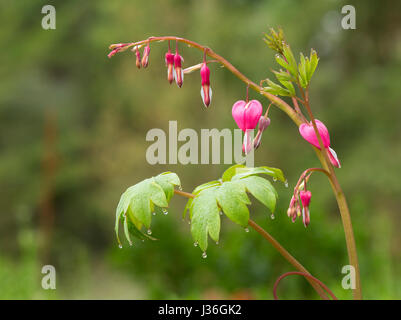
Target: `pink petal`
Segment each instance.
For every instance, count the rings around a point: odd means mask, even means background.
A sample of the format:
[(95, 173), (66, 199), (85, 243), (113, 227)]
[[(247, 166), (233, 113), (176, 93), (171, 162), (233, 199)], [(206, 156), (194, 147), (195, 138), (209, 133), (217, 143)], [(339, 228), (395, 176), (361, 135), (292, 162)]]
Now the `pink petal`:
[(257, 125), (263, 110), (262, 106), (258, 100), (252, 100), (247, 103), (242, 100), (238, 100), (233, 106), (232, 111), (232, 115), (239, 128), (245, 132), (248, 129), (254, 129)]
[[(320, 149), (319, 143), (312, 124), (311, 122), (309, 123), (304, 123), (299, 126), (299, 131), (302, 137), (307, 141), (316, 147)], [(326, 148), (330, 146), (330, 138), (329, 133), (325, 125), (320, 121), (316, 119), (316, 124), (324, 145)]]
[(327, 150), (327, 153), (329, 157), (330, 161), (334, 167), (341, 168), (341, 165), (336, 153), (333, 149), (329, 147)]
[(232, 115), (237, 125), (241, 130), (245, 132), (246, 129), (244, 123), (244, 108), (246, 104), (246, 102), (242, 100), (239, 100), (233, 105), (232, 110)]

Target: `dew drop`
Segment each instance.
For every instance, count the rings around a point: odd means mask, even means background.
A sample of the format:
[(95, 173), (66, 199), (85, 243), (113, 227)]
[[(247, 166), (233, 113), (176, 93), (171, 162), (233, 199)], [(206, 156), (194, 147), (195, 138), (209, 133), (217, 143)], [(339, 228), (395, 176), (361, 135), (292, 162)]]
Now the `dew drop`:
[(222, 217), (223, 213), (221, 210), (219, 213)]
[(179, 185), (179, 190), (182, 191), (182, 187), (183, 186)]
[(216, 245), (219, 245), (219, 242), (217, 240)]
[(247, 228), (243, 229), (246, 231), (244, 232), (249, 232), (249, 229)]
[(284, 183), (284, 184), (287, 189), (289, 185), (287, 179)]
[(162, 211), (165, 216), (166, 214), (167, 216), (168, 212), (167, 210), (163, 208)]
[(122, 244), (119, 244), (118, 246), (121, 250), (123, 248)]
[(206, 252), (203, 252), (202, 254), (202, 258), (205, 258), (203, 259), (207, 258), (207, 256)]
[(274, 214), (270, 214), (272, 215), (270, 216), (273, 221), (275, 219), (275, 215)]
[(152, 233), (151, 229), (148, 229), (147, 232), (148, 235), (151, 235)]
[(133, 244), (130, 240), (129, 245), (129, 246), (133, 246)]
[(197, 247), (198, 246), (198, 242), (194, 242), (194, 246)]
[(156, 212), (153, 212), (152, 215), (155, 216), (156, 214)]
[(273, 181), (276, 182), (277, 180), (277, 178), (275, 177), (273, 177)]

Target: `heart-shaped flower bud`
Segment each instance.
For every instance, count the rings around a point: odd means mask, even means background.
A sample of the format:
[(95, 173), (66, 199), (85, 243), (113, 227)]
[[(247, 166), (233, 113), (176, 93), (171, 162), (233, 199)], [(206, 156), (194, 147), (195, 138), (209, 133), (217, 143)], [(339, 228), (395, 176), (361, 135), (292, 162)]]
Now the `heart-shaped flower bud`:
[(170, 84), (172, 83), (174, 79), (174, 75), (173, 71), (174, 67), (174, 56), (170, 51), (165, 54), (165, 60), (167, 68), (167, 78)]
[(184, 60), (181, 55), (177, 54), (179, 53), (177, 51), (176, 54), (174, 56), (174, 77), (176, 81), (177, 86), (181, 88), (184, 78), (182, 67), (182, 63)]
[(310, 203), (312, 194), (311, 195), (311, 191), (308, 190), (308, 191), (301, 190), (299, 194), (301, 199), (302, 204), (304, 208), (308, 207)]
[(210, 70), (208, 67), (206, 62), (204, 62), (200, 70), (201, 80), (201, 96), (205, 107), (208, 107), (210, 104), (212, 96), (212, 91), (210, 85)]
[[(334, 150), (330, 146), (330, 138), (329, 133), (325, 125), (319, 120), (315, 120), (318, 131), (322, 139), (322, 141), (332, 165), (338, 168), (341, 168), (340, 162)], [(310, 121), (310, 123), (304, 123), (299, 126), (299, 131), (302, 137), (311, 144), (315, 146), (316, 148), (321, 149), (316, 135), (314, 129), (313, 125)]]
[(145, 69), (148, 66), (150, 50), (150, 46), (149, 43), (148, 43), (144, 50), (142, 60), (142, 65)]
[(269, 126), (271, 122), (270, 118), (263, 116), (261, 116), (258, 123), (258, 129), (259, 131), (263, 131)]
[[(309, 123), (304, 123), (299, 126), (299, 131), (302, 137), (311, 144), (320, 149), (319, 142), (314, 130), (313, 124), (311, 122)], [(326, 148), (330, 146), (330, 138), (329, 133), (326, 127), (321, 121), (317, 120), (315, 120), (318, 131), (322, 139), (324, 147)]]
[(258, 130), (257, 134), (255, 138), (254, 144), (254, 148), (256, 149), (260, 146), (261, 142), (262, 134), (265, 129), (270, 125), (270, 118), (263, 116), (261, 116), (258, 123)]
[(242, 101), (244, 100), (239, 100), (233, 105), (232, 110), (232, 115), (235, 121), (240, 129), (245, 132), (249, 129), (255, 129), (258, 123), (260, 118), (263, 111), (262, 106), (260, 102), (256, 100), (252, 100), (248, 102)]

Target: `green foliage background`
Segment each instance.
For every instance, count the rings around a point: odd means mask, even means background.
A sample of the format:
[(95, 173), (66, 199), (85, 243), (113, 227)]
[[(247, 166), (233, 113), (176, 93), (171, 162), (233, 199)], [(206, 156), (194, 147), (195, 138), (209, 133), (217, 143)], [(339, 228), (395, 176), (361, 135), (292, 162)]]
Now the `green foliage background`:
[[(235, 100), (244, 99), (245, 85), (223, 69), (211, 65), (213, 100), (208, 111), (203, 108), (199, 93), (200, 81), (198, 74), (187, 75), (182, 90), (166, 82), (164, 64), (165, 44), (153, 44), (148, 70), (136, 70), (134, 56), (128, 53), (107, 59), (109, 43), (141, 40), (153, 35), (179, 35), (208, 46), (231, 61), (238, 69), (255, 81), (273, 76), (274, 54), (261, 39), (269, 27), (282, 26), (294, 52), (309, 53), (311, 46), (318, 52), (320, 63), (312, 81), (311, 102), (314, 112), (330, 129), (333, 146), (344, 166), (337, 171), (350, 205), (360, 260), (364, 297), (374, 299), (401, 298), (400, 180), (401, 6), (399, 1), (236, 0), (64, 1), (4, 1), (0, 2), (1, 44), (0, 59), (0, 298), (30, 299), (35, 298), (117, 298), (132, 299), (155, 298), (272, 298), (271, 289), (276, 277), (292, 268), (266, 241), (253, 231), (247, 232), (223, 218), (220, 245), (209, 244), (207, 259), (201, 259), (201, 251), (193, 246), (189, 227), (180, 217), (186, 201), (174, 196), (168, 216), (156, 216), (152, 234), (161, 240), (135, 243), (133, 248), (118, 249), (113, 229), (116, 205), (123, 190), (141, 180), (168, 170), (178, 173), (185, 191), (219, 177), (228, 165), (148, 165), (144, 155), (150, 143), (145, 141), (146, 132), (154, 127), (168, 131), (168, 120), (177, 120), (179, 129), (188, 128), (235, 128), (230, 109)], [(344, 236), (335, 200), (325, 178), (316, 174), (312, 181), (311, 225), (306, 230), (300, 221), (292, 225), (286, 214), (291, 190), (303, 169), (319, 165), (312, 150), (299, 136), (296, 126), (278, 109), (272, 108), (271, 113), (272, 124), (264, 134), (261, 147), (256, 152), (256, 164), (282, 168), (291, 186), (276, 185), (279, 195), (275, 221), (255, 200), (250, 215), (281, 242), (287, 249), (341, 298), (351, 298), (351, 293), (341, 287), (341, 269), (347, 262)], [(307, 281), (296, 277), (283, 281), (279, 290), (282, 298), (317, 298)], [(357, 16), (357, 30), (344, 30), (340, 28), (341, 9), (344, 4), (354, 4)], [(53, 264), (57, 271), (57, 289), (51, 292), (41, 289), (41, 266)], [(41, 29), (41, 7), (52, 3), (57, 9), (57, 30)], [(181, 46), (186, 67), (199, 62), (202, 53)], [(49, 161), (55, 159), (53, 172)], [(259, 98), (259, 94), (251, 93), (251, 98)]]

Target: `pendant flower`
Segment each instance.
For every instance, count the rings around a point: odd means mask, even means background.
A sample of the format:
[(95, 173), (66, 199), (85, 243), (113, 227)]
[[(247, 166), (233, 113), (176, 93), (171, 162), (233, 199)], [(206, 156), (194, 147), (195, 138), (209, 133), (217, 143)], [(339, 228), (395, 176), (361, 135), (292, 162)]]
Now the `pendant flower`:
[(142, 59), (142, 67), (146, 68), (148, 66), (150, 50), (150, 46), (149, 43), (148, 43), (144, 50), (144, 51)]
[(167, 53), (165, 55), (165, 61), (167, 68), (167, 78), (170, 84), (172, 83), (174, 79), (174, 75), (173, 71), (174, 67), (174, 56), (171, 52), (170, 45), (169, 43), (169, 48)]
[(306, 228), (309, 225), (310, 221), (310, 215), (309, 206), (311, 199), (311, 195), (312, 197), (311, 191), (309, 191), (301, 190), (300, 193), (299, 193), (303, 208), (302, 210), (303, 222)]
[(210, 104), (212, 96), (212, 91), (210, 85), (210, 70), (207, 65), (206, 61), (204, 61), (200, 70), (201, 80), (201, 96), (206, 109)]
[(139, 50), (137, 48), (135, 52), (136, 56), (136, 66), (139, 70), (141, 67), (141, 55)]
[[(341, 168), (341, 165), (336, 153), (330, 146), (330, 138), (328, 130), (324, 124), (320, 120), (315, 120), (318, 131), (322, 139), (323, 144), (332, 165), (338, 168)], [(312, 122), (304, 123), (299, 126), (299, 131), (302, 137), (311, 144), (317, 148), (320, 149), (319, 143), (313, 127)]]
[(261, 103), (257, 100), (253, 100), (246, 102), (243, 100), (239, 100), (233, 105), (232, 110), (232, 115), (235, 121), (238, 126), (244, 133), (243, 150), (245, 154), (249, 153), (253, 146), (252, 140), (250, 135), (252, 130), (255, 129), (261, 117), (263, 110)]
[(182, 63), (184, 60), (182, 56), (178, 54), (178, 46), (177, 48), (178, 43), (177, 42), (176, 48), (176, 52), (174, 56), (174, 77), (176, 81), (177, 86), (181, 88), (183, 83), (184, 77), (183, 71), (182, 68)]
[(269, 118), (265, 116), (261, 116), (258, 123), (258, 130), (257, 134), (255, 138), (254, 144), (254, 148), (256, 149), (260, 146), (261, 142), (262, 134), (265, 129), (269, 126), (271, 122), (270, 118)]

